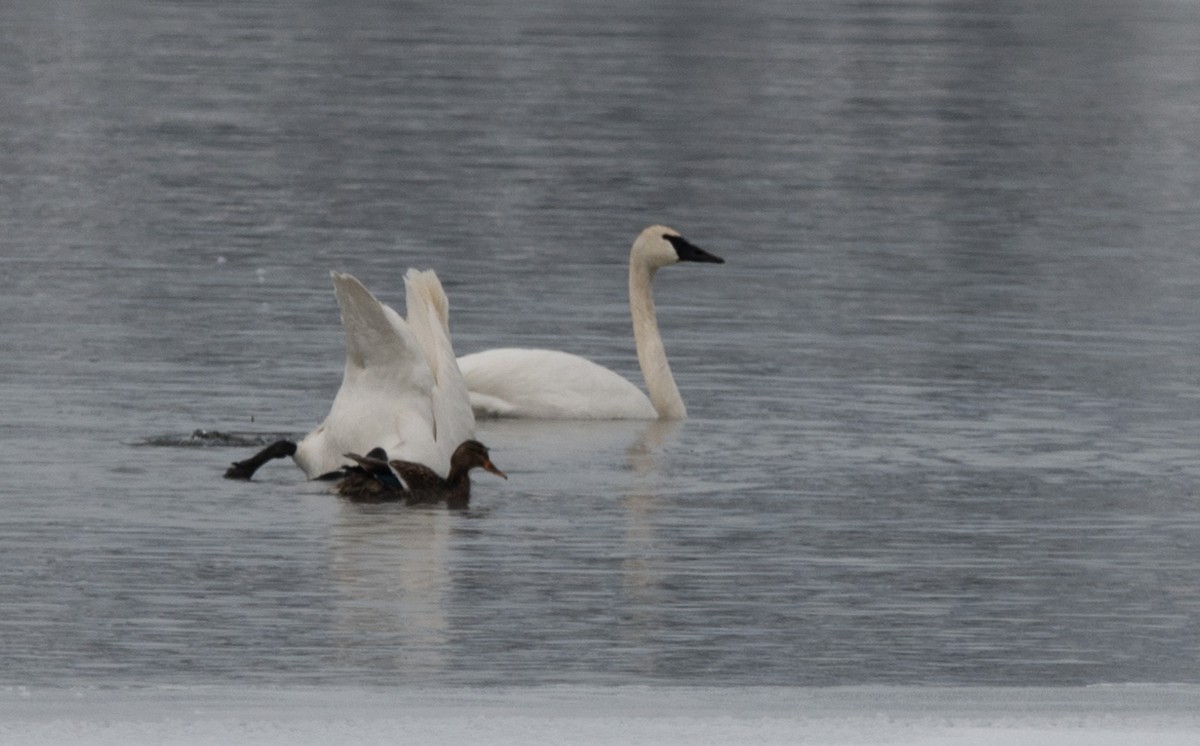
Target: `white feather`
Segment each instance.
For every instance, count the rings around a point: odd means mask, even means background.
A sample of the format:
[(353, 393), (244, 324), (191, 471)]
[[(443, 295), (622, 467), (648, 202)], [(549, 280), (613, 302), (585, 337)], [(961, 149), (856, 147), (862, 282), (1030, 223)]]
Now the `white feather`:
[(408, 319), (379, 301), (356, 279), (348, 274), (331, 273), (346, 336), (346, 360), (343, 381), (325, 421), (298, 444), (294, 459), (310, 479), (336, 470), (348, 461), (342, 455), (348, 452), (365, 453), (376, 447), (384, 447), (389, 457), (422, 463), (445, 476), (453, 450), (463, 441), (473, 436), (474, 420), (464, 382), (455, 361), (448, 330), (448, 302), (435, 273), (410, 270), (405, 277)]
[(554, 350), (511, 348), (499, 348), (464, 356), (458, 362), (469, 389), (470, 404), (480, 416), (550, 419), (652, 419), (659, 416), (647, 396), (632, 383), (614, 372), (580, 356)]
[[(475, 413), (481, 416), (551, 419), (684, 419), (687, 411), (672, 374), (657, 323), (652, 293), (652, 280), (657, 269), (681, 261), (678, 252), (667, 236), (679, 238), (677, 231), (658, 225), (646, 228), (632, 245), (629, 268), (629, 293), (637, 355), (649, 395), (618, 374), (580, 356), (560, 351), (517, 348), (502, 348), (466, 355), (458, 360)], [(700, 251), (708, 257), (700, 261), (723, 261)]]

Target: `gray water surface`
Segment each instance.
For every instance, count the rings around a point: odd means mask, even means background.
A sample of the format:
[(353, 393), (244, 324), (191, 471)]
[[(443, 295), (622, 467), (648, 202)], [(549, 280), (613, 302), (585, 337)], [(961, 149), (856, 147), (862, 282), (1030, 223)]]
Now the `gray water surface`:
[[(0, 10), (0, 512), (0, 682), (7, 685), (254, 684), (1062, 685), (1200, 681), (1200, 357), (1200, 15), (1190, 3), (896, 3), (754, 2), (244, 3), (104, 0), (10, 5)], [(627, 246), (645, 224), (668, 223), (729, 263), (664, 269), (655, 286), (664, 338), (692, 418), (678, 424), (480, 422), (479, 433), (510, 480), (478, 475), (469, 512), (346, 505), (281, 461), (247, 484), (222, 481), (221, 471), (255, 445), (206, 445), (193, 430), (300, 436), (323, 418), (341, 379), (343, 340), (327, 271), (348, 270), (397, 307), (407, 267), (436, 268), (450, 294), (455, 345), (460, 354), (499, 345), (550, 346), (586, 355), (638, 380), (625, 297)]]

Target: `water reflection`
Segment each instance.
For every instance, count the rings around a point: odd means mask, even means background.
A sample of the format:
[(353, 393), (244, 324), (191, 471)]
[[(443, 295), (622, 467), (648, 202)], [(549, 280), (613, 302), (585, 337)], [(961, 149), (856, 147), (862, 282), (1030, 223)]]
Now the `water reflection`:
[(364, 506), (343, 501), (330, 530), (330, 573), (336, 596), (334, 613), (339, 664), (400, 672), (407, 676), (429, 676), (445, 669), (448, 637), (446, 600), (453, 588), (447, 562), (450, 522), (457, 519), (441, 506), (412, 507), (401, 505)]
[(647, 424), (627, 450), (628, 459), (634, 478), (621, 502), (625, 523), (623, 558), (621, 565), (621, 605), (626, 611), (620, 627), (620, 644), (640, 653), (628, 658), (641, 675), (653, 675), (655, 666), (653, 656), (648, 654), (655, 635), (661, 632), (664, 617), (662, 603), (667, 569), (657, 535), (662, 520), (660, 513), (668, 508), (669, 498), (662, 493), (663, 477), (660, 468), (662, 454), (676, 439), (682, 426), (681, 421), (655, 421)]
[(668, 447), (678, 434), (683, 423), (678, 420), (655, 420), (647, 424), (627, 450), (630, 466), (635, 474), (645, 477), (657, 475), (660, 452)]

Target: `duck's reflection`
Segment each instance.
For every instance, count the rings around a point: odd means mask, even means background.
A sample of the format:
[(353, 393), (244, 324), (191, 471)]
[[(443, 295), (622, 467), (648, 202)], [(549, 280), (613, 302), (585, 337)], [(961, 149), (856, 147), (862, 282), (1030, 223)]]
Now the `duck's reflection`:
[[(464, 514), (437, 507), (428, 508), (399, 505), (362, 505), (340, 500), (330, 528), (330, 573), (337, 592), (335, 615), (340, 665), (378, 672), (381, 677), (424, 679), (453, 672), (455, 645), (461, 645), (461, 634), (452, 627), (454, 596), (464, 578), (453, 576), (455, 543), (461, 536)], [(661, 466), (681, 426), (676, 422), (652, 422), (634, 429), (627, 423), (596, 427), (597, 433), (575, 428), (547, 428), (547, 433), (528, 428), (505, 451), (514, 463), (521, 463), (525, 454), (536, 467), (523, 473), (527, 481), (537, 479), (543, 471), (553, 473), (558, 463), (585, 451), (584, 445), (607, 435), (605, 450), (628, 468), (600, 474), (610, 490), (615, 479), (625, 482), (620, 498), (624, 527), (613, 549), (621, 555), (619, 599), (622, 621), (617, 627), (623, 646), (648, 651), (661, 647), (661, 635), (669, 633), (669, 556), (660, 535), (672, 493)], [(637, 654), (628, 658), (652, 673), (659, 661)]]
[(451, 514), (442, 506), (414, 507), (399, 505), (361, 506), (342, 501), (330, 534), (331, 575), (339, 594), (336, 611), (338, 654), (343, 664), (387, 672), (401, 672), (407, 677), (437, 673), (445, 669), (448, 628), (446, 611), (447, 597), (451, 590), (447, 559)]

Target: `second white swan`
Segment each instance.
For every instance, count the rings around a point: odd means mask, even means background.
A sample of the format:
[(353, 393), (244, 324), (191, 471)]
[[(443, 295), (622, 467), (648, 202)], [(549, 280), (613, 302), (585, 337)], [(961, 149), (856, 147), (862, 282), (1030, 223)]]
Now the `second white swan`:
[(618, 374), (580, 356), (556, 350), (513, 348), (494, 349), (459, 357), (458, 364), (468, 388), (472, 408), (478, 416), (556, 419), (684, 419), (688, 413), (670, 368), (658, 326), (652, 292), (653, 277), (658, 269), (683, 261), (723, 264), (724, 260), (696, 246), (672, 229), (656, 224), (643, 230), (632, 246), (629, 265), (629, 293), (637, 355), (649, 395)]

